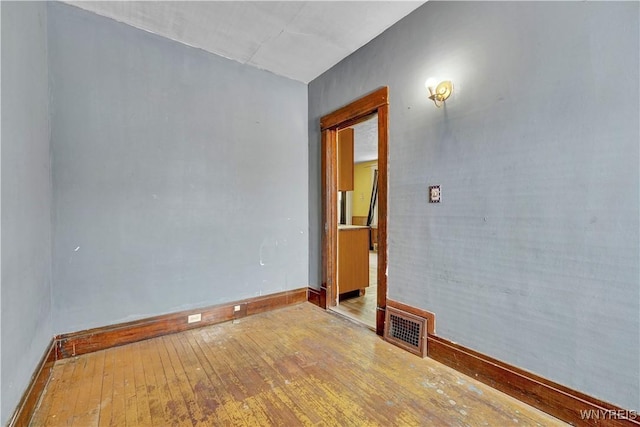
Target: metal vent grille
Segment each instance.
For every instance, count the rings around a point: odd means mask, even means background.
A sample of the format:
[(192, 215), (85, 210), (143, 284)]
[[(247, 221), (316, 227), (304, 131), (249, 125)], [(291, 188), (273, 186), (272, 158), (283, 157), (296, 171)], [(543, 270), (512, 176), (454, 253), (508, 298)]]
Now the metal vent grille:
[(427, 319), (390, 307), (386, 307), (386, 316), (384, 336), (385, 340), (422, 357), (427, 356), (426, 323)]

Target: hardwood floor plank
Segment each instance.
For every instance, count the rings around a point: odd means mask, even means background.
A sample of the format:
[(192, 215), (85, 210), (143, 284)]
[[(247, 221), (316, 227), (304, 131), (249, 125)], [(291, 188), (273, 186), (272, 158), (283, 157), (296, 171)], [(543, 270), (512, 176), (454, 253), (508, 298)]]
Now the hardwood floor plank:
[(125, 425), (130, 426), (138, 426), (138, 411), (136, 395), (136, 390), (135, 373), (133, 370), (133, 363), (132, 359), (133, 347), (124, 349), (120, 347), (124, 368), (124, 387), (125, 417)]
[[(212, 331), (204, 329), (197, 331), (199, 334), (199, 342), (215, 374), (220, 392), (226, 395), (223, 399), (226, 408), (232, 418), (239, 419), (243, 419), (243, 423), (238, 425), (254, 425), (258, 422), (258, 418), (254, 412), (244, 401), (244, 395), (239, 380), (234, 373), (228, 366), (226, 359), (221, 358), (220, 355), (225, 349), (222, 342), (223, 337), (219, 336), (218, 331)], [(217, 348), (222, 351), (216, 351)]]
[(331, 401), (335, 403), (328, 409), (334, 414), (343, 414), (344, 425), (353, 425), (358, 420), (355, 416), (350, 419), (347, 415), (349, 408), (344, 406), (344, 401), (339, 394), (318, 381), (319, 375), (309, 375), (316, 364), (316, 358), (309, 353), (305, 354), (303, 350), (293, 345), (287, 345), (277, 338), (282, 335), (279, 330), (271, 328), (256, 334), (251, 334), (250, 338), (266, 351), (262, 351), (263, 358), (272, 366), (275, 373), (282, 378), (289, 387), (293, 387), (295, 391), (293, 395), (302, 397), (301, 401), (312, 403), (319, 417), (326, 417), (324, 413), (327, 408), (323, 408), (324, 402)]
[[(201, 406), (197, 404), (197, 399), (188, 375), (183, 363), (180, 352), (177, 351), (175, 341), (180, 336), (175, 335), (162, 337), (169, 356), (176, 376), (179, 380), (178, 384), (184, 400), (187, 406), (187, 410), (190, 416), (191, 423), (195, 426), (200, 425), (207, 425), (208, 418), (204, 413)], [(177, 348), (181, 348), (181, 344)]]
[(369, 329), (306, 303), (239, 319), (235, 321), (157, 338), (61, 361), (54, 366), (53, 377), (32, 420), (32, 426), (104, 425), (117, 426), (254, 426), (258, 425), (343, 426), (505, 425), (538, 426), (566, 425), (557, 420), (430, 359), (421, 359), (384, 341)]
[(156, 379), (156, 373), (162, 377), (163, 373), (162, 366), (158, 364), (156, 360), (153, 356), (156, 350), (153, 347), (153, 340), (147, 340), (139, 343), (139, 357), (144, 371), (145, 383), (147, 394), (149, 401), (149, 410), (153, 426), (161, 425), (171, 418), (165, 416), (165, 405), (170, 399), (165, 398), (167, 392), (164, 387), (160, 386)]
[(206, 425), (226, 425), (230, 426), (234, 424), (226, 410), (222, 405), (221, 399), (212, 384), (207, 374), (207, 371), (196, 355), (189, 339), (192, 334), (185, 334), (183, 335), (175, 335), (171, 337), (177, 352), (180, 356), (180, 358), (197, 404), (202, 413), (202, 418), (198, 421)]
[[(365, 394), (345, 395), (345, 390), (361, 387), (370, 388), (373, 384), (364, 384), (359, 377), (357, 365), (350, 360), (339, 360), (331, 350), (327, 349), (320, 352), (316, 352), (315, 356), (321, 358), (324, 363), (311, 366), (306, 369), (307, 374), (314, 378), (315, 382), (321, 384), (322, 388), (329, 390), (329, 395), (338, 396), (336, 406), (342, 410), (335, 415), (335, 422), (350, 422), (358, 425), (358, 421), (374, 425), (389, 425), (389, 420), (386, 416), (387, 411), (383, 412), (364, 411), (363, 408), (374, 407), (373, 402), (376, 398), (369, 393)], [(349, 370), (349, 375), (340, 375), (336, 376), (334, 368), (338, 363)]]
[[(274, 391), (283, 402), (292, 407), (296, 406), (296, 412), (301, 411), (312, 425), (320, 425), (323, 421), (323, 415), (319, 409), (321, 408), (321, 402), (318, 398), (316, 393), (309, 393), (308, 389), (302, 386), (300, 381), (290, 381), (289, 376), (281, 372), (278, 365), (287, 364), (294, 364), (295, 362), (286, 360), (287, 355), (277, 349), (273, 348), (270, 352), (260, 351), (256, 353), (261, 360), (261, 364), (266, 364), (270, 369), (270, 376), (273, 377), (276, 387)], [(274, 338), (267, 333), (253, 335), (248, 338), (260, 349), (268, 348), (268, 344), (273, 341), (264, 338)]]
[[(373, 407), (378, 407), (383, 403), (387, 408), (383, 415), (390, 419), (373, 419), (372, 422), (381, 423), (393, 422), (398, 419), (403, 419), (405, 423), (412, 424), (421, 420), (436, 425), (447, 425), (448, 423), (442, 411), (432, 411), (433, 400), (427, 403), (420, 401), (420, 405), (415, 405), (413, 415), (406, 413), (404, 408), (416, 402), (415, 395), (420, 395), (422, 390), (414, 388), (408, 388), (406, 382), (398, 383), (393, 378), (402, 377), (402, 368), (406, 369), (407, 365), (411, 368), (415, 367), (413, 363), (414, 356), (394, 347), (388, 349), (390, 357), (381, 358), (378, 363), (361, 367), (359, 360), (370, 360), (375, 357), (377, 346), (353, 345), (357, 340), (352, 330), (342, 331), (338, 324), (334, 341), (320, 350), (321, 352), (318, 356), (324, 359), (332, 360), (332, 364), (337, 363), (332, 358), (338, 348), (345, 348), (350, 365), (355, 367), (350, 370), (349, 383), (344, 383), (345, 387), (349, 384), (357, 388), (366, 387), (372, 381), (376, 380), (376, 390), (368, 393), (368, 400), (363, 400), (361, 404)], [(314, 330), (320, 337), (325, 333), (321, 330)], [(393, 362), (402, 361), (398, 364)]]
[(124, 361), (121, 351), (121, 347), (115, 347), (110, 351), (113, 355), (114, 360), (113, 379), (112, 409), (111, 413), (110, 426), (126, 426), (126, 407), (124, 385), (125, 380)]
[(48, 394), (54, 398), (48, 399), (41, 399), (40, 404), (31, 421), (30, 425), (37, 426), (42, 426), (47, 425), (47, 421), (50, 416), (55, 419), (65, 401), (66, 392), (72, 376), (75, 365), (62, 362), (55, 364), (52, 371), (51, 378), (45, 389), (43, 394)]
[(101, 427), (107, 427), (111, 425), (114, 381), (115, 357), (115, 352), (105, 352), (105, 362), (104, 366), (101, 396), (102, 401), (101, 404), (101, 409), (99, 417), (98, 424)]
[(150, 408), (150, 398), (147, 392), (147, 385), (140, 350), (140, 343), (131, 344), (131, 357), (130, 361), (132, 368), (135, 385), (135, 396), (137, 404), (137, 419), (135, 425), (144, 427), (153, 425)]
[[(252, 381), (251, 374), (246, 371), (245, 367), (235, 363), (235, 358), (238, 350), (233, 348), (232, 335), (218, 338), (222, 338), (222, 349), (225, 351), (217, 351), (213, 348), (209, 347), (209, 351), (215, 352), (217, 361), (215, 368), (222, 380), (222, 384), (232, 384), (234, 398), (242, 404), (240, 409), (247, 420), (248, 425), (267, 425), (271, 424), (269, 415), (265, 412), (264, 407), (253, 399), (254, 395), (264, 390), (264, 384), (261, 382), (256, 382)], [(205, 330), (205, 334), (211, 331)]]
[(209, 396), (216, 397), (221, 406), (215, 412), (224, 412), (228, 416), (221, 415), (221, 418), (230, 420), (230, 425), (246, 425), (247, 421), (240, 410), (241, 402), (235, 400), (227, 387), (221, 386), (223, 383), (221, 378), (214, 368), (216, 362), (210, 357), (210, 352), (207, 346), (203, 344), (203, 338), (201, 331), (195, 330), (186, 335), (187, 340), (206, 375), (206, 379), (202, 383), (198, 382), (201, 391)]
[(165, 417), (181, 426), (191, 426), (192, 424), (187, 408), (187, 404), (182, 395), (179, 378), (177, 378), (172, 366), (166, 347), (163, 341), (163, 337), (159, 337), (157, 341), (153, 341), (156, 345), (157, 356), (160, 366), (162, 366), (162, 372), (164, 376), (165, 388), (168, 392), (165, 396), (170, 398), (165, 404)]
[(65, 398), (55, 401), (51, 408), (51, 412), (46, 421), (45, 426), (54, 426), (61, 425), (68, 426), (73, 423), (74, 412), (75, 404), (79, 394), (80, 390), (76, 385), (83, 376), (83, 369), (87, 362), (87, 359), (75, 357), (64, 361), (72, 367), (71, 371), (71, 375), (67, 384)]
[[(340, 405), (346, 400), (338, 392), (334, 392), (331, 388), (326, 389), (326, 397), (335, 402), (335, 407), (340, 409), (334, 416), (336, 421), (342, 424), (351, 423), (358, 426), (363, 420), (370, 423), (386, 425), (391, 421), (386, 415), (388, 411), (380, 413), (375, 412), (371, 414), (363, 413), (360, 409), (362, 406), (369, 407), (376, 402), (365, 399), (360, 400), (360, 405), (356, 405), (357, 410), (353, 413), (353, 405), (344, 406)], [(324, 382), (328, 380), (334, 383), (332, 366), (341, 362), (334, 358), (335, 351), (328, 349), (319, 359), (326, 362), (319, 365), (313, 365), (305, 367), (307, 374), (311, 374), (313, 381), (313, 388), (324, 387)], [(368, 387), (367, 381), (358, 381), (354, 384), (352, 375), (358, 373), (352, 369), (349, 371), (350, 376), (339, 380), (343, 387), (347, 389), (351, 386), (358, 385)], [(299, 352), (295, 351), (296, 355), (292, 360), (313, 360), (315, 356), (311, 353), (301, 356)], [(303, 347), (297, 342), (287, 350), (293, 353), (293, 349)], [(354, 366), (358, 364), (352, 360), (349, 364)], [(274, 342), (278, 342), (277, 338)], [(315, 355), (316, 359), (318, 354)]]
[(264, 348), (256, 345), (250, 340), (246, 339), (238, 340), (236, 344), (239, 350), (239, 355), (242, 365), (249, 367), (257, 381), (263, 381), (270, 387), (269, 391), (260, 395), (260, 398), (264, 400), (264, 405), (268, 407), (275, 407), (275, 411), (270, 409), (268, 413), (276, 413), (284, 417), (282, 421), (287, 425), (298, 422), (304, 425), (314, 425), (304, 411), (300, 409), (299, 405), (290, 399), (284, 391), (288, 384), (291, 384), (287, 380), (279, 381), (277, 377), (273, 375), (273, 371), (266, 369), (265, 371), (264, 360), (260, 356)]
[[(88, 395), (87, 391), (93, 378), (92, 375), (92, 370), (95, 361), (95, 357), (90, 357), (88, 358), (76, 358), (77, 365), (74, 374), (75, 378), (72, 387), (71, 394), (76, 396), (75, 397), (73, 405), (68, 408), (69, 418), (65, 425), (72, 426), (76, 419), (80, 416), (84, 414), (84, 412)], [(65, 413), (67, 408), (63, 408), (63, 413)]]
[(77, 385), (80, 390), (79, 396), (74, 409), (75, 414), (73, 419), (72, 426), (86, 427), (98, 425), (100, 410), (101, 397), (105, 352), (97, 352), (91, 354), (88, 362), (86, 366), (86, 372), (83, 376), (82, 381)]

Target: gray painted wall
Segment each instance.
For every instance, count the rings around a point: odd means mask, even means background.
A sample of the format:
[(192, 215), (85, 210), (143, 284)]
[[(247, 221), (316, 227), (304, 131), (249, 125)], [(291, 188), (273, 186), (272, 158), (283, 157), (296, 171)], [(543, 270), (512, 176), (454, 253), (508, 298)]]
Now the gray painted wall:
[(307, 90), (306, 85), (197, 50), (67, 5), (54, 3), (49, 4), (49, 53), (52, 131), (54, 216), (54, 325), (56, 332), (67, 332), (308, 286), (308, 255)]
[[(1, 337), (2, 325), (2, 317), (0, 314), (0, 423), (4, 422), (2, 414), (2, 368), (2, 341)], [(0, 244), (0, 310), (1, 312), (2, 300), (2, 263), (1, 259), (2, 257), (1, 243)], [(0, 190), (2, 181), (1, 176), (2, 167), (1, 166), (2, 140), (1, 129), (0, 131)], [(2, 4), (0, 1), (0, 44), (1, 46), (2, 20), (1, 18), (2, 14)], [(0, 69), (0, 101), (2, 98), (2, 85), (1, 83), (2, 77), (1, 66)], [(0, 130), (1, 128), (2, 112), (1, 101), (0, 102)], [(2, 230), (1, 218), (0, 221), (0, 242), (1, 242)], [(1, 195), (0, 198), (0, 214), (2, 210), (2, 206)], [(1, 57), (0, 62), (1, 64)]]
[(46, 3), (33, 2), (21, 3), (3, 2), (1, 13), (2, 113), (1, 122), (2, 155), (1, 160), (1, 272), (1, 395), (0, 424), (5, 425), (15, 409), (40, 359), (44, 353), (53, 335), (51, 315), (51, 192), (46, 31), (47, 27)]
[[(612, 3), (430, 2), (309, 84), (309, 138), (310, 280), (317, 288), (320, 281), (320, 156), (319, 117), (380, 86), (390, 85), (389, 210), (389, 297), (437, 313), (437, 334), (628, 409), (640, 410), (639, 177), (639, 3)], [(450, 76), (456, 88), (445, 108), (438, 109), (426, 98), (425, 81), (431, 75)], [(427, 186), (441, 184), (442, 204), (427, 204)]]

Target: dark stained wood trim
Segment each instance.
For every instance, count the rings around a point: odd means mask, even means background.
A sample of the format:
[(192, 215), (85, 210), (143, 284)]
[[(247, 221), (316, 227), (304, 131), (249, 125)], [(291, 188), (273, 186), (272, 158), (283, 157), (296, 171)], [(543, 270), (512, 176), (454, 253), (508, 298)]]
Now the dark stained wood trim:
[[(634, 415), (634, 412), (625, 410), (554, 382), (459, 345), (434, 335), (428, 335), (428, 356), (433, 359), (482, 382), (515, 398), (573, 425), (588, 426), (640, 426), (640, 415), (634, 420), (628, 420), (616, 419), (629, 414)], [(580, 411), (600, 411), (600, 419), (583, 419)], [(610, 411), (614, 411), (616, 415), (608, 416), (602, 415)]]
[[(588, 426), (640, 426), (640, 415), (632, 411), (627, 411), (621, 408), (527, 371), (435, 335), (435, 314), (394, 300), (388, 299), (387, 306), (427, 319), (428, 345), (428, 357), (459, 371), (517, 399), (573, 425)], [(595, 411), (601, 415), (599, 419), (583, 419), (580, 411)], [(626, 415), (635, 416), (635, 420), (616, 419)]]
[(337, 128), (324, 130), (322, 134), (322, 158), (321, 162), (323, 206), (322, 236), (322, 283), (321, 288), (323, 292), (321, 300), (321, 307), (325, 309), (336, 305), (337, 297), (335, 290), (335, 280), (337, 276), (337, 155)]
[(366, 121), (370, 119), (377, 114), (377, 110), (373, 110), (375, 111), (373, 113), (362, 116), (358, 116), (354, 118), (341, 123), (337, 129), (341, 130), (347, 127), (351, 127), (356, 125), (362, 122)]
[[(388, 197), (388, 134), (389, 108), (387, 104), (377, 107), (378, 119), (378, 221), (377, 285), (376, 333), (381, 336), (384, 334), (384, 326), (386, 318), (385, 312), (387, 301), (387, 277), (386, 273), (387, 267), (387, 219)], [(388, 101), (388, 89), (384, 99)]]
[(321, 293), (320, 291), (310, 287), (309, 286), (308, 291), (307, 298), (308, 302), (320, 307), (321, 305)]
[(341, 126), (345, 124), (349, 125), (347, 122), (372, 114), (381, 106), (388, 104), (388, 96), (389, 90), (386, 86), (378, 89), (351, 103), (333, 112), (322, 117), (320, 121), (321, 130)]
[(394, 300), (388, 299), (386, 300), (387, 306), (392, 307), (396, 309), (401, 310), (414, 315), (427, 319), (427, 333), (431, 336), (435, 334), (435, 326), (436, 322), (434, 313), (410, 306), (406, 304)]
[(326, 288), (321, 288), (320, 291), (320, 304), (319, 306), (326, 309), (328, 307), (327, 304), (327, 292)]
[(387, 177), (388, 149), (388, 129), (389, 113), (388, 108), (389, 88), (384, 86), (321, 118), (320, 125), (322, 131), (321, 142), (321, 174), (322, 214), (322, 275), (320, 301), (320, 307), (329, 308), (336, 305), (338, 295), (336, 290), (337, 258), (337, 175), (336, 146), (338, 130), (350, 126), (368, 118), (374, 114), (378, 114), (378, 216), (378, 283), (376, 321), (376, 334), (383, 335), (384, 329), (387, 289), (386, 272), (387, 258), (387, 225), (388, 181)]
[(35, 371), (15, 411), (7, 425), (9, 427), (28, 427), (37, 406), (41, 396), (50, 378), (53, 366), (56, 360), (56, 342), (54, 337), (37, 366)]
[(289, 305), (301, 303), (307, 301), (307, 288), (300, 288), (300, 289), (272, 294), (261, 297), (256, 297), (245, 300), (247, 305), (247, 315), (252, 315), (273, 310), (273, 309), (283, 307)]
[[(213, 306), (174, 313), (113, 325), (61, 335), (57, 336), (56, 357), (61, 359), (148, 339), (155, 337), (223, 322), (289, 305), (307, 301), (307, 288), (292, 290)], [(201, 321), (189, 324), (187, 321), (188, 315), (201, 313)], [(239, 306), (240, 310), (234, 311), (234, 306)]]

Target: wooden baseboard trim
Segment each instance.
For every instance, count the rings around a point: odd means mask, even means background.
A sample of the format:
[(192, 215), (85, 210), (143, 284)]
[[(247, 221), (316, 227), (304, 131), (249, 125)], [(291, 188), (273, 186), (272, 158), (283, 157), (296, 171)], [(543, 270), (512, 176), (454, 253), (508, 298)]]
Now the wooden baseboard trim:
[(435, 327), (436, 323), (435, 314), (418, 308), (413, 307), (403, 303), (389, 299), (387, 299), (387, 306), (400, 310), (404, 311), (411, 314), (427, 319), (427, 333), (431, 335), (435, 335)]
[(324, 309), (328, 309), (329, 307), (328, 301), (327, 298), (327, 290), (326, 286), (321, 286), (319, 293), (319, 307)]
[[(559, 419), (574, 425), (587, 426), (640, 426), (640, 414), (620, 408), (521, 369), (434, 335), (428, 335), (428, 356), (433, 359), (486, 384)], [(638, 419), (622, 419), (626, 417)], [(590, 419), (585, 418), (589, 413)]]
[(435, 335), (435, 317), (433, 313), (392, 300), (388, 299), (386, 305), (428, 319), (428, 357), (486, 384), (519, 400), (570, 424), (584, 426), (640, 426), (640, 412), (627, 410), (603, 401), (501, 361)]
[[(290, 305), (307, 301), (308, 287), (293, 290), (197, 309), (168, 314), (99, 328), (64, 334), (57, 336), (56, 357), (62, 359), (160, 336), (228, 321)], [(201, 321), (193, 323), (187, 321), (188, 315), (201, 313)], [(234, 311), (234, 307), (239, 306), (240, 310)]]
[(308, 294), (307, 300), (311, 303), (319, 307), (321, 306), (320, 304), (320, 300), (321, 294), (320, 296), (320, 291), (310, 287), (308, 289)]
[(25, 391), (13, 415), (6, 426), (11, 427), (26, 427), (28, 426), (37, 406), (41, 396), (50, 378), (52, 369), (56, 359), (56, 342), (54, 337), (37, 366)]

